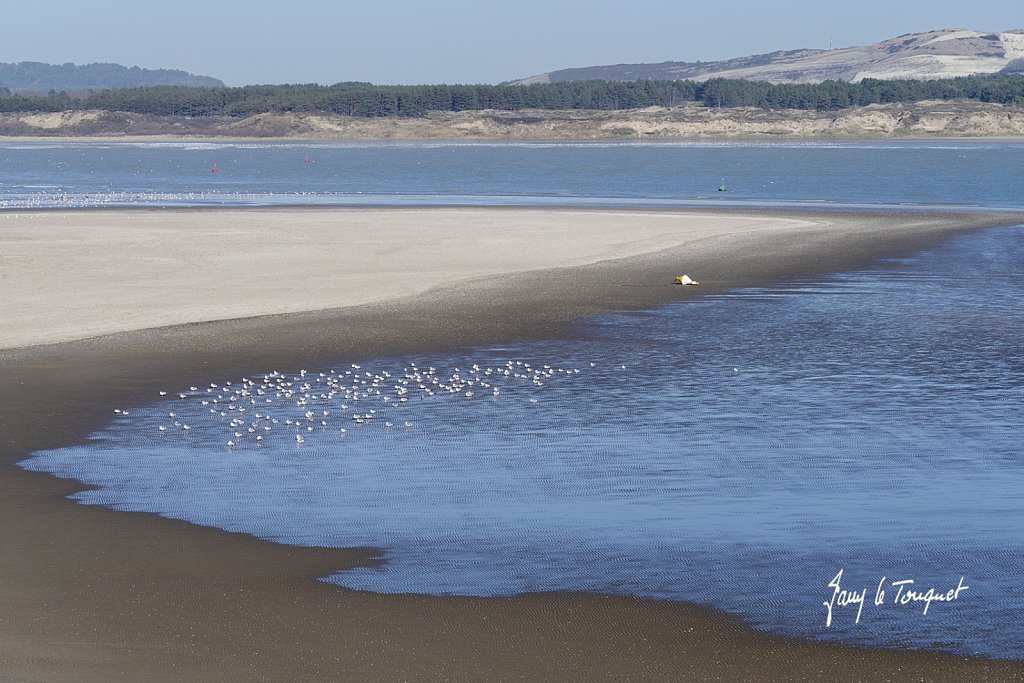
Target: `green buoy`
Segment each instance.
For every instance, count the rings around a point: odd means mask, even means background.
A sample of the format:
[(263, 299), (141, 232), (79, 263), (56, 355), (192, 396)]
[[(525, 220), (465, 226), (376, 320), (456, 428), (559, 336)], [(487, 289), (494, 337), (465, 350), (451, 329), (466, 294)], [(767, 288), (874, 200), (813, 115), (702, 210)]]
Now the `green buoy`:
[(727, 190), (726, 186), (723, 179), (718, 189), (719, 192), (726, 192)]

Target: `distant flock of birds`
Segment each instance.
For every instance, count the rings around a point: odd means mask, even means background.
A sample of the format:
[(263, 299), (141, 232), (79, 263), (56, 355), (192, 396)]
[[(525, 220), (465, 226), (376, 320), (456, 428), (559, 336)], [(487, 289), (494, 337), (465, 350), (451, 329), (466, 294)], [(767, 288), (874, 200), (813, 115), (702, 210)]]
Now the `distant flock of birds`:
[[(6, 198), (0, 198), (0, 209), (76, 208), (83, 208), (101, 206), (129, 206), (150, 205), (161, 206), (182, 205), (186, 206), (203, 204), (215, 200), (219, 203), (226, 201), (241, 201), (264, 198), (267, 194), (261, 193), (223, 192), (211, 191), (163, 192), (137, 192), (111, 191), (93, 193), (41, 192)], [(317, 196), (317, 193), (299, 193), (304, 194)]]
[[(189, 433), (201, 419), (207, 427), (212, 423), (224, 427), (224, 446), (230, 451), (249, 445), (261, 446), (274, 436), (286, 432), (298, 447), (314, 432), (332, 431), (343, 438), (352, 429), (380, 426), (386, 429), (410, 429), (414, 423), (394, 417), (411, 399), (426, 400), (444, 396), (466, 400), (485, 398), (498, 401), (504, 390), (515, 388), (539, 390), (552, 381), (578, 377), (581, 369), (509, 360), (502, 365), (488, 366), (472, 365), (465, 370), (455, 368), (450, 372), (442, 372), (432, 366), (423, 367), (411, 362), (400, 373), (372, 372), (355, 363), (348, 369), (314, 373), (303, 369), (295, 376), (274, 371), (258, 379), (242, 378), (240, 382), (212, 383), (203, 388), (192, 386), (189, 390), (176, 393), (178, 399), (189, 401), (184, 409), (170, 410), (165, 421), (156, 428), (161, 433)], [(127, 409), (115, 409), (115, 414), (126, 417), (130, 415)], [(537, 404), (536, 396), (528, 398), (530, 404)], [(167, 398), (168, 391), (160, 391), (159, 396)]]

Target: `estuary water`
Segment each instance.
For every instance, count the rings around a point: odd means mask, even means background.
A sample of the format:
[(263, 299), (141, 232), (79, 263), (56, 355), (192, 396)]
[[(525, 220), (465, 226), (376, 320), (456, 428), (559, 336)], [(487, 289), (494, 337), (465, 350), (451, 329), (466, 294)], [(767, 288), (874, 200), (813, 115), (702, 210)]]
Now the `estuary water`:
[(32, 143), (0, 142), (0, 208), (134, 206), (397, 205), (578, 205), (782, 204), (951, 205), (1005, 207), (1021, 205), (1024, 158), (1021, 144), (976, 142), (826, 143), (785, 144), (489, 143), (150, 143)]
[[(212, 377), (202, 387), (169, 386), (148, 405), (124, 407), (84, 444), (35, 454), (21, 466), (98, 486), (75, 496), (82, 503), (145, 511), (289, 543), (382, 548), (383, 565), (324, 577), (345, 587), (393, 593), (505, 595), (530, 591), (579, 590), (698, 602), (740, 616), (756, 628), (810, 639), (891, 648), (917, 647), (1024, 660), (1024, 540), (1024, 226), (962, 235), (926, 251), (856, 271), (727, 292), (644, 311), (589, 319), (568, 339), (473, 348), (433, 356), (370, 358), (314, 368), (271, 368), (250, 377)], [(334, 154), (362, 156), (373, 201), (398, 204), (413, 195), (434, 202), (546, 201), (555, 191), (580, 204), (633, 200), (651, 203), (723, 201), (697, 187), (727, 181), (729, 202), (1024, 206), (1021, 147), (997, 144), (743, 146), (357, 145), (218, 147), (218, 158), (299, 155), (300, 172)], [(269, 174), (266, 186), (246, 185), (270, 203), (298, 201)], [(414, 177), (413, 163), (429, 161), (435, 174), (384, 193), (384, 180)], [(27, 150), (75, 160), (81, 147)], [(183, 189), (169, 182), (154, 191), (188, 204)], [(496, 177), (515, 164), (527, 177), (518, 182)], [(133, 146), (110, 154), (147, 154), (161, 147)], [(333, 193), (312, 183), (315, 204)], [(193, 149), (174, 145), (164, 150), (185, 158)], [(64, 196), (99, 196), (78, 187)]]

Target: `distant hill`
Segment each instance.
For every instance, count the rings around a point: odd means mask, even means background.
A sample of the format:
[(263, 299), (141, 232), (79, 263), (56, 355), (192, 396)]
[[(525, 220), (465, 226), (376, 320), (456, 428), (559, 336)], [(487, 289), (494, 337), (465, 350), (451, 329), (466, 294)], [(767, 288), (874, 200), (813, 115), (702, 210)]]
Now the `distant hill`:
[(667, 62), (656, 64), (625, 64), (564, 69), (534, 76), (513, 82), (522, 84), (598, 79), (612, 81), (645, 79), (702, 81), (718, 77), (769, 81), (775, 83), (806, 83), (833, 80), (856, 82), (866, 78), (883, 79), (935, 79), (1018, 70), (1020, 62), (1011, 63), (1024, 57), (1024, 30), (1013, 30), (1000, 33), (987, 33), (962, 29), (948, 29), (905, 35), (866, 46), (832, 49), (806, 49), (783, 51), (713, 62)]
[(223, 87), (224, 83), (217, 79), (205, 76), (196, 76), (183, 71), (162, 69), (154, 70), (108, 63), (96, 63), (79, 66), (71, 63), (57, 65), (35, 62), (0, 63), (0, 87), (13, 92), (34, 92), (45, 93), (51, 90), (73, 92), (106, 89), (157, 86)]

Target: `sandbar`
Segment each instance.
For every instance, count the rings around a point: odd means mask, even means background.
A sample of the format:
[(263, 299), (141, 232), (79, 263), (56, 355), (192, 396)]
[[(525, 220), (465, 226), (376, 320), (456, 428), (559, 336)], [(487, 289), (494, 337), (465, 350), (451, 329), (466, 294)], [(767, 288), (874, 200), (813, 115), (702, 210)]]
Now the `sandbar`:
[[(753, 631), (737, 620), (694, 605), (562, 592), (487, 599), (360, 593), (316, 581), (341, 569), (380, 561), (377, 549), (296, 548), (150, 515), (78, 505), (64, 498), (83, 485), (21, 470), (14, 464), (34, 451), (75, 443), (106, 423), (115, 408), (156, 401), (157, 389), (275, 369), (287, 371), (331, 363), (510, 340), (573, 336), (576, 321), (603, 312), (649, 307), (702, 293), (856, 267), (928, 246), (956, 232), (1024, 222), (1022, 214), (894, 211), (829, 212), (712, 210), (436, 209), (146, 210), (10, 213), (0, 215), (0, 285), (3, 295), (0, 342), (0, 679), (21, 681), (302, 680), (1010, 680), (1024, 677), (1024, 664), (916, 651), (879, 651), (801, 642)], [(685, 272), (703, 282), (700, 287), (671, 286), (672, 277)]]
[(0, 331), (0, 349), (51, 343), (152, 327), (329, 309), (410, 297), (458, 281), (594, 263), (640, 255), (699, 240), (764, 231), (789, 232), (822, 227), (821, 220), (707, 213), (451, 208), (404, 209), (138, 210), (0, 213), (0, 249), (5, 295), (0, 302), (0, 317), (8, 323)]

